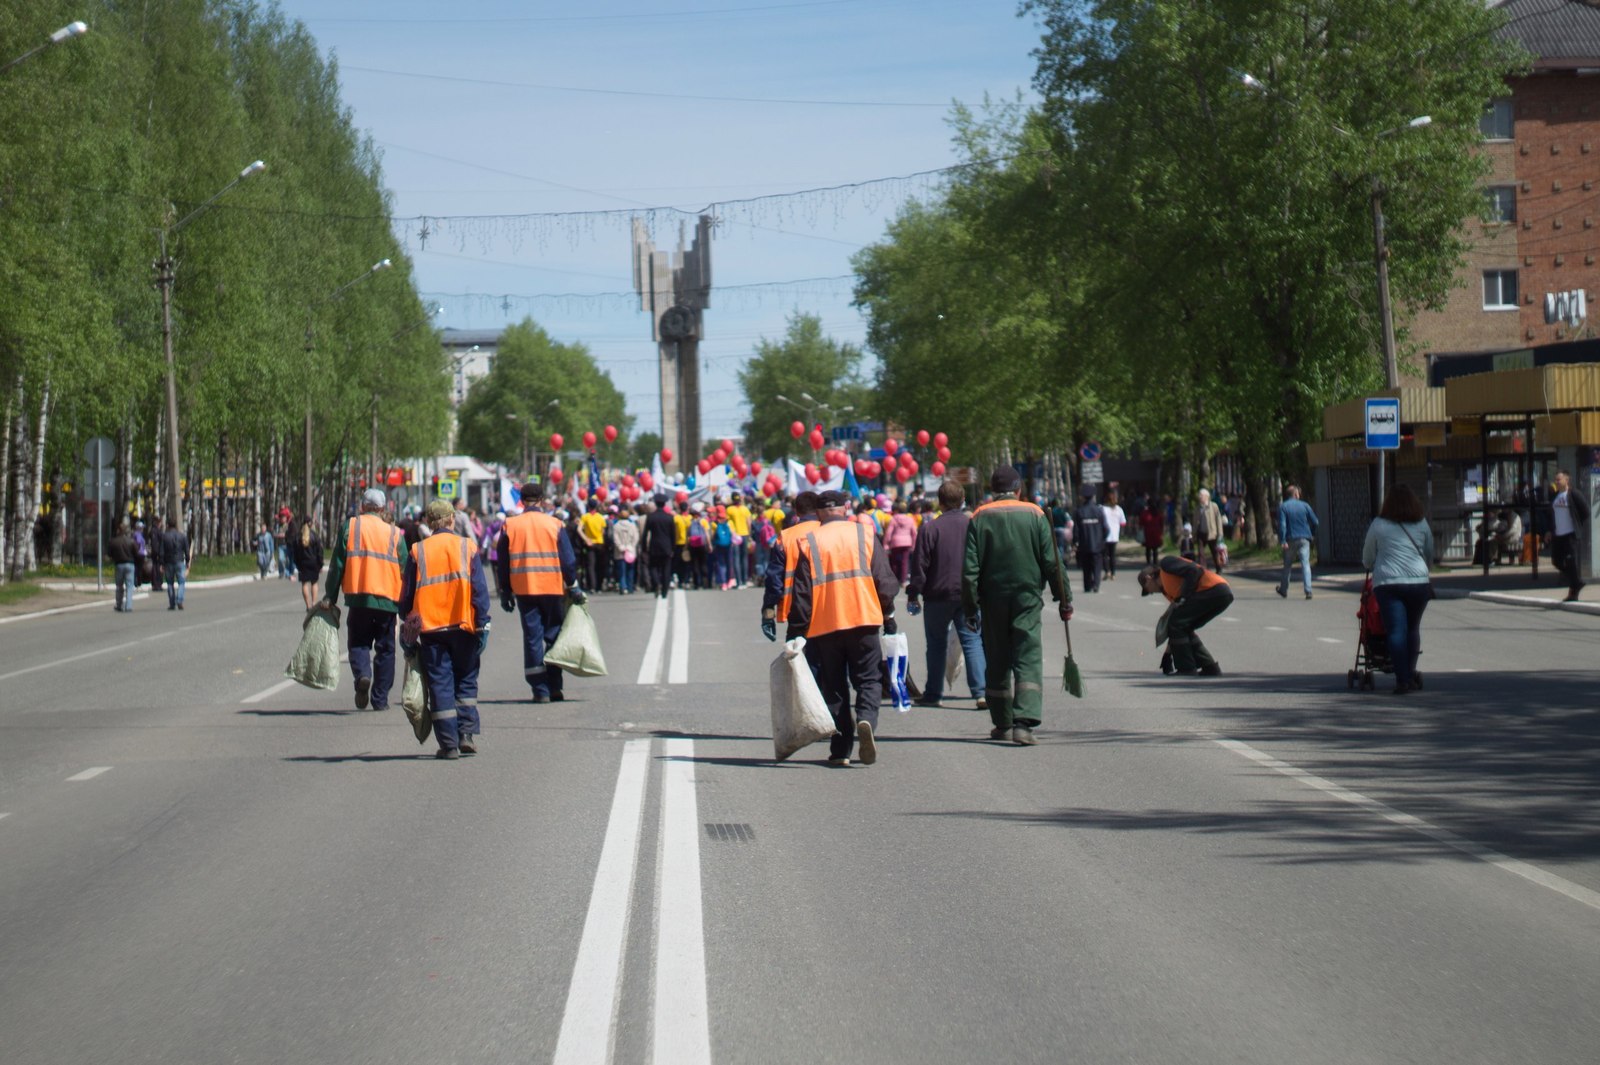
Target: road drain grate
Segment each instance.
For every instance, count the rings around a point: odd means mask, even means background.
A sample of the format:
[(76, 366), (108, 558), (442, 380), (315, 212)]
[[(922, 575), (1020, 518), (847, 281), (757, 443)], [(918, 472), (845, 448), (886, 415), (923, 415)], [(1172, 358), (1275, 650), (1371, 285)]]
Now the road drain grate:
[(712, 840), (724, 842), (735, 842), (746, 843), (755, 841), (755, 833), (752, 825), (747, 823), (704, 823), (707, 834)]

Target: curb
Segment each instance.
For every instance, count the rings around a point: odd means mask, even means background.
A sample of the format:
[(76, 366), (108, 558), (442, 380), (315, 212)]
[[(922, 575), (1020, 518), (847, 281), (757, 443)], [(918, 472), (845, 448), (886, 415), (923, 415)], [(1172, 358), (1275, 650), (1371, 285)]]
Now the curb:
[[(240, 575), (236, 576), (185, 581), (185, 590), (224, 587), (257, 582), (258, 578), (252, 575)], [(108, 581), (102, 589), (93, 582), (65, 581), (38, 582), (40, 587), (55, 591), (88, 592), (114, 590), (114, 581)]]
[[(1505, 593), (1473, 591), (1462, 594), (1458, 593), (1450, 598), (1467, 598), (1504, 605), (1516, 606), (1579, 613), (1600, 616), (1600, 603), (1583, 602), (1522, 596)], [(1441, 592), (1440, 598), (1447, 597)]]

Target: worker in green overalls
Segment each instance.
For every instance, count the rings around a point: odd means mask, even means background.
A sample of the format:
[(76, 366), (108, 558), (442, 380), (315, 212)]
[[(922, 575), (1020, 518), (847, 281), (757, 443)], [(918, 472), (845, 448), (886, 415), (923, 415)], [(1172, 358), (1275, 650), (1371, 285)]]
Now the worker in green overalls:
[(991, 738), (1025, 746), (1036, 744), (1032, 730), (1042, 722), (1043, 667), (1041, 633), (1042, 587), (1048, 585), (1064, 622), (1072, 617), (1071, 593), (1062, 576), (1050, 520), (1036, 504), (1016, 498), (1021, 476), (1009, 465), (995, 469), (988, 485), (995, 498), (973, 512), (967, 533), (962, 580), (962, 608), (968, 627), (980, 628), (987, 665), (985, 695), (993, 724)]

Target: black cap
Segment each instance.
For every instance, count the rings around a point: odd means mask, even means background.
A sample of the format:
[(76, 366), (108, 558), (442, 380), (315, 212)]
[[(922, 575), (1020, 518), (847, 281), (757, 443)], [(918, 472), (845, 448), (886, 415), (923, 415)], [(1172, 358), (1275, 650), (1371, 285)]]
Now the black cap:
[(821, 508), (834, 508), (849, 507), (853, 505), (852, 497), (848, 493), (838, 490), (829, 490), (819, 494)]
[(520, 498), (525, 501), (536, 501), (542, 499), (544, 494), (544, 490), (542, 485), (538, 483), (530, 481), (522, 486), (520, 490)]
[(990, 490), (999, 493), (1008, 493), (1017, 491), (1020, 485), (1021, 479), (1020, 475), (1014, 467), (1008, 466), (999, 466), (992, 472), (989, 483)]

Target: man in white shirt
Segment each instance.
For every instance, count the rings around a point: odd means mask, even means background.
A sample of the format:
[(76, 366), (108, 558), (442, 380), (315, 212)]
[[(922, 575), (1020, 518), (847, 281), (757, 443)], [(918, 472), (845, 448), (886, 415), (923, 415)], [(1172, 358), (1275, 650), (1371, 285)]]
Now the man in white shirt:
[(1570, 477), (1566, 471), (1559, 471), (1555, 478), (1555, 495), (1552, 505), (1553, 516), (1551, 550), (1552, 561), (1558, 570), (1568, 578), (1569, 591), (1565, 601), (1577, 601), (1585, 583), (1580, 578), (1580, 565), (1578, 549), (1589, 518), (1589, 503), (1583, 495), (1570, 487)]

